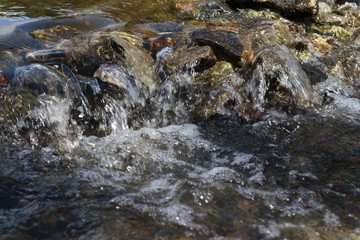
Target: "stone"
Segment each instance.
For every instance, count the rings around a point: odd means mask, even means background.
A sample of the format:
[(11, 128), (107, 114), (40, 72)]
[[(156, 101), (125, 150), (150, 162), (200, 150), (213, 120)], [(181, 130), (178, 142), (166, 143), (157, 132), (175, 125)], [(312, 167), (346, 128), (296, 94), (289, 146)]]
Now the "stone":
[(320, 52), (325, 55), (327, 55), (331, 54), (332, 48), (332, 47), (323, 37), (319, 36), (315, 36), (312, 40), (313, 46), (315, 50)]
[(121, 65), (113, 65), (105, 64), (100, 66), (100, 68), (94, 73), (94, 77), (98, 78), (102, 81), (115, 85), (126, 92), (127, 97), (130, 103), (143, 105), (145, 104), (143, 91), (139, 87), (135, 78), (129, 74), (127, 70)]
[(187, 48), (186, 47), (178, 49), (172, 56), (168, 58), (164, 61), (164, 65), (169, 73), (173, 73), (173, 72), (186, 70), (188, 68), (194, 68), (196, 72), (201, 72), (209, 68), (214, 65), (217, 60), (212, 50), (209, 46), (201, 46), (203, 47), (196, 46), (191, 47)]
[(118, 46), (116, 47), (122, 49), (121, 61), (125, 66), (128, 71), (138, 80), (139, 85), (144, 91), (144, 95), (148, 96), (159, 87), (160, 83), (160, 79), (155, 75), (155, 61), (151, 56), (150, 52), (146, 51), (143, 45), (144, 44), (143, 39), (136, 36), (128, 33), (115, 31), (110, 33), (111, 40)]
[(17, 68), (13, 79), (9, 82), (9, 86), (13, 88), (22, 89), (26, 89), (30, 92), (36, 96), (43, 95), (48, 95), (63, 98), (65, 95), (65, 84), (64, 77), (59, 72), (54, 69), (50, 67), (39, 64), (30, 64), (30, 65), (22, 67)]
[(7, 82), (3, 75), (0, 73), (0, 87), (7, 87)]
[(31, 36), (37, 40), (41, 41), (45, 43), (50, 42), (57, 42), (62, 39), (67, 38), (72, 38), (77, 35), (81, 33), (79, 30), (73, 27), (64, 25), (57, 25), (57, 26), (46, 29), (42, 29), (36, 30), (30, 33), (30, 37)]
[(223, 80), (228, 78), (235, 73), (232, 65), (228, 62), (223, 61), (219, 61), (211, 68), (205, 73), (197, 77), (196, 76), (196, 81), (202, 82), (208, 84), (214, 85)]
[(291, 18), (296, 18), (303, 19), (309, 17), (313, 17), (317, 15), (319, 7), (318, 4), (318, 0), (303, 0), (299, 1), (295, 0), (222, 0), (227, 4), (234, 9), (253, 8), (257, 9), (262, 8), (269, 8), (278, 11), (285, 16)]
[(320, 1), (319, 4), (319, 14), (322, 13), (330, 13), (332, 12), (332, 8), (331, 7), (328, 3)]
[(349, 31), (344, 28), (339, 26), (325, 25), (312, 24), (310, 27), (310, 31), (324, 35), (328, 36), (332, 36), (340, 40), (346, 41), (350, 41), (353, 37), (353, 32)]
[(243, 50), (243, 45), (236, 34), (232, 32), (220, 30), (203, 29), (199, 29), (191, 32), (191, 39), (196, 43), (201, 46), (207, 45), (211, 47), (216, 56), (218, 60), (222, 60), (227, 61), (235, 65), (238, 65), (241, 59), (242, 54)]
[(333, 13), (319, 13), (316, 18), (316, 20), (320, 23), (331, 25), (344, 26), (345, 26), (349, 25), (350, 21), (350, 18)]
[(155, 57), (156, 59), (156, 54), (164, 48), (167, 47), (171, 47), (175, 49), (185, 45), (188, 43), (188, 39), (186, 36), (177, 34), (166, 34), (155, 37), (146, 39), (144, 42), (144, 47), (150, 52), (154, 59)]
[(284, 46), (274, 46), (265, 48), (260, 51), (258, 56), (253, 64), (253, 72), (252, 77), (248, 84), (247, 88), (251, 97), (252, 102), (261, 105), (263, 105), (272, 101), (281, 102), (286, 105), (290, 104), (294, 104), (306, 107), (310, 106), (312, 99), (312, 90), (308, 76), (303, 70), (296, 58), (292, 54), (289, 49)]

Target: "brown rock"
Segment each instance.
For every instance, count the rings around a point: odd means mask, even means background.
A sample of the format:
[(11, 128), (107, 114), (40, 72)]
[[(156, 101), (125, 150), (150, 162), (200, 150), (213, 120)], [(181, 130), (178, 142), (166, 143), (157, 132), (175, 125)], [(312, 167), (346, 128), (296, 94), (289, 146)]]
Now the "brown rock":
[(0, 73), (0, 87), (7, 87), (7, 82), (3, 75)]

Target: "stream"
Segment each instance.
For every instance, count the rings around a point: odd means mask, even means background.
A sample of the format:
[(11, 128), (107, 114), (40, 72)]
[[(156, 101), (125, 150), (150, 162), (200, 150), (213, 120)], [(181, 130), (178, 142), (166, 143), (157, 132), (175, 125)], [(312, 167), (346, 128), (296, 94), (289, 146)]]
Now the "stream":
[(359, 240), (360, 236), (360, 9), (358, 1), (320, 1), (318, 14), (309, 18), (295, 19), (271, 9), (235, 9), (223, 2), (194, 0), (169, 1), (159, 0), (100, 1), (60, 0), (15, 1), (1, 0), (0, 8), (0, 239), (295, 239), (326, 239)]

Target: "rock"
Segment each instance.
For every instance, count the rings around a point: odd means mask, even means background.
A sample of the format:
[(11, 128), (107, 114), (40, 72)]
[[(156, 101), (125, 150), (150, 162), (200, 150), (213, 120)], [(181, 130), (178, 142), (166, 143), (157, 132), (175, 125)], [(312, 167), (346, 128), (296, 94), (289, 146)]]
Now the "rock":
[(145, 105), (144, 94), (142, 90), (137, 83), (136, 79), (128, 73), (128, 71), (121, 65), (111, 65), (105, 64), (100, 66), (100, 68), (95, 72), (94, 77), (98, 78), (102, 81), (115, 85), (120, 88), (124, 90), (127, 94), (128, 99), (130, 103), (135, 104)]
[(310, 31), (324, 35), (336, 37), (337, 39), (345, 41), (349, 41), (351, 40), (353, 36), (353, 32), (349, 31), (342, 27), (338, 26), (324, 25), (312, 24), (310, 27)]
[(240, 39), (243, 46), (244, 50), (242, 54), (241, 62), (242, 66), (252, 65), (256, 59), (260, 51), (266, 48), (276, 45), (284, 45), (288, 47), (293, 47), (296, 42), (295, 38), (291, 32), (288, 25), (284, 23), (279, 20), (263, 20), (255, 22), (249, 25), (249, 29), (245, 31), (248, 33)]
[(265, 104), (266, 102), (270, 103), (273, 101), (282, 103), (286, 105), (291, 104), (295, 104), (306, 107), (309, 106), (312, 99), (312, 91), (309, 78), (303, 70), (297, 60), (285, 46), (273, 46), (272, 48), (268, 47), (261, 50), (253, 66), (254, 69), (252, 77), (248, 84), (248, 91), (251, 96), (252, 102), (261, 105)]
[(331, 7), (328, 3), (320, 1), (319, 4), (319, 14), (324, 13), (330, 13), (332, 12), (332, 8)]
[(218, 62), (211, 68), (205, 73), (197, 77), (196, 76), (196, 81), (199, 81), (208, 84), (214, 85), (219, 82), (230, 77), (231, 75), (235, 74), (234, 70), (231, 64), (230, 63), (223, 61), (219, 61), (221, 62)]
[(149, 51), (150, 51), (153, 58), (156, 58), (156, 54), (164, 48), (167, 47), (171, 47), (175, 49), (185, 45), (189, 42), (188, 41), (187, 37), (183, 35), (173, 34), (166, 34), (152, 38), (148, 38), (144, 43), (144, 47)]
[(72, 38), (81, 33), (79, 30), (73, 27), (64, 25), (57, 25), (57, 26), (46, 29), (42, 29), (36, 30), (30, 33), (30, 37), (31, 36), (37, 40), (43, 42), (47, 47), (51, 46), (51, 43), (54, 43), (59, 41), (62, 39), (67, 39)]
[(350, 18), (333, 13), (319, 13), (316, 18), (316, 20), (320, 23), (331, 25), (343, 26), (347, 26), (350, 22)]
[(317, 15), (319, 7), (318, 6), (318, 0), (303, 0), (299, 1), (295, 0), (222, 0), (227, 4), (233, 9), (252, 8), (269, 8), (278, 11), (284, 15), (290, 18), (299, 18), (301, 19), (309, 17), (313, 17)]
[(231, 10), (227, 7), (223, 5), (216, 1), (209, 1), (205, 2), (202, 2), (197, 5), (197, 10), (193, 15), (199, 20), (203, 20), (221, 17), (232, 14), (231, 13)]
[(197, 77), (196, 76), (196, 81), (204, 83), (203, 87), (201, 91), (202, 94), (198, 96), (196, 107), (196, 114), (201, 118), (208, 118), (217, 115), (224, 115), (239, 114), (239, 107), (244, 100), (245, 100), (245, 96), (242, 94), (241, 87), (242, 82), (238, 82), (239, 79), (234, 70), (231, 63), (223, 61), (218, 62), (211, 68), (203, 74)]
[(0, 56), (0, 72), (5, 79), (10, 80), (13, 76), (15, 69), (22, 64), (23, 60), (19, 52), (15, 51), (15, 52), (7, 50), (2, 50)]
[(332, 49), (332, 47), (323, 37), (319, 36), (315, 36), (312, 40), (313, 46), (315, 50), (320, 52), (325, 55), (329, 55), (331, 53)]
[[(55, 46), (55, 49), (61, 52), (65, 52), (66, 54), (65, 64), (69, 66), (73, 72), (87, 76), (92, 76), (94, 72), (98, 69), (101, 64), (108, 62), (115, 62), (122, 59), (124, 49), (113, 41), (113, 40), (109, 34), (99, 32), (88, 35), (86, 34), (80, 35), (70, 40), (66, 39), (61, 42)], [(62, 63), (62, 58), (58, 60)]]
[(244, 9), (238, 9), (238, 16), (239, 14), (242, 18), (257, 19), (261, 18), (264, 19), (268, 19), (273, 20), (278, 19), (282, 16), (278, 13), (273, 11), (268, 10), (270, 9), (262, 10)]
[(3, 75), (0, 73), (0, 87), (7, 87), (7, 82)]
[(191, 39), (196, 43), (201, 46), (207, 45), (211, 47), (216, 56), (218, 60), (222, 60), (227, 61), (235, 65), (238, 65), (241, 59), (243, 49), (243, 45), (236, 34), (228, 31), (219, 30), (203, 29), (192, 31), (191, 35)]
[(169, 73), (171, 73), (184, 70), (188, 68), (194, 68), (196, 72), (201, 72), (209, 68), (215, 64), (216, 58), (212, 50), (209, 46), (203, 46), (201, 47), (196, 46), (188, 48), (181, 48), (175, 51), (173, 55), (165, 60), (163, 64)]
[(160, 81), (155, 74), (155, 62), (150, 53), (145, 50), (143, 46), (143, 39), (136, 36), (123, 32), (111, 32), (110, 35), (112, 40), (116, 45), (122, 49), (122, 54), (121, 61), (125, 66), (128, 71), (138, 80), (139, 87), (141, 87), (144, 91), (144, 95), (148, 96), (155, 90), (159, 87)]
[(9, 83), (10, 87), (15, 88), (22, 88), (26, 89), (36, 96), (43, 95), (47, 95), (59, 97), (61, 98), (65, 96), (65, 85), (64, 76), (61, 76), (57, 71), (50, 67), (45, 66), (40, 64), (30, 64), (30, 65), (18, 68), (15, 73), (14, 77)]

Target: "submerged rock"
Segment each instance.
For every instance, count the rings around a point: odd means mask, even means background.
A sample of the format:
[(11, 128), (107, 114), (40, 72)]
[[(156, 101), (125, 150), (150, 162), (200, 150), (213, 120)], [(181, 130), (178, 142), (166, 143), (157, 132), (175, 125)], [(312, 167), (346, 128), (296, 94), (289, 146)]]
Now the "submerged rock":
[(303, 18), (316, 16), (318, 12), (318, 0), (303, 0), (299, 1), (293, 0), (222, 0), (227, 4), (234, 9), (239, 8), (270, 8), (278, 11), (290, 18)]
[(81, 33), (79, 30), (73, 27), (64, 25), (57, 25), (57, 26), (45, 29), (42, 29), (36, 30), (30, 33), (31, 36), (37, 40), (41, 41), (47, 46), (51, 45), (51, 43), (54, 43), (64, 39), (72, 38)]

